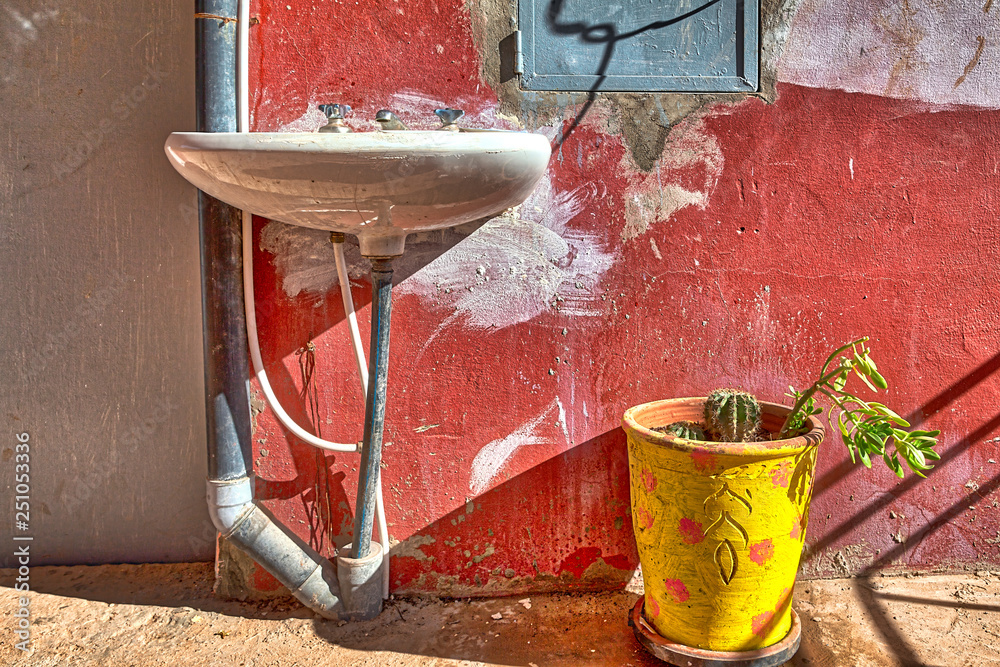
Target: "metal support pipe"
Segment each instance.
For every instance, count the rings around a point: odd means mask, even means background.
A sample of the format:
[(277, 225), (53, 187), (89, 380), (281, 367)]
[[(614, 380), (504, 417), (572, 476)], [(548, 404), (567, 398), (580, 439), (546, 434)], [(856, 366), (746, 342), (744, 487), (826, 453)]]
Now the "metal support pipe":
[(376, 496), (380, 471), (381, 455), (386, 399), (390, 322), (391, 317), (392, 257), (372, 257), (371, 261), (372, 303), (372, 316), (369, 362), (369, 390), (367, 394), (365, 423), (360, 466), (353, 539), (353, 558), (360, 559), (367, 557), (370, 549)]
[[(246, 476), (251, 469), (251, 448), (246, 326), (241, 305), (243, 298), (242, 277), (241, 216), (238, 210), (199, 191), (201, 247), (203, 330), (208, 431), (209, 478), (220, 480), (232, 480)], [(198, 19), (196, 34), (197, 130), (207, 132), (231, 132), (236, 130), (236, 96), (235, 63), (236, 22), (213, 19)], [(237, 0), (198, 0), (196, 10), (199, 14), (226, 17), (236, 17)]]
[[(379, 612), (373, 604), (361, 610), (344, 609), (336, 567), (279, 523), (254, 501), (249, 396), (248, 345), (243, 305), (241, 212), (201, 192), (199, 196), (206, 401), (208, 428), (208, 465), (207, 498), (210, 516), (221, 534), (249, 555), (286, 586), (304, 604), (326, 618), (356, 617), (370, 618)], [(236, 32), (237, 0), (196, 0), (198, 131), (231, 132), (236, 130)]]

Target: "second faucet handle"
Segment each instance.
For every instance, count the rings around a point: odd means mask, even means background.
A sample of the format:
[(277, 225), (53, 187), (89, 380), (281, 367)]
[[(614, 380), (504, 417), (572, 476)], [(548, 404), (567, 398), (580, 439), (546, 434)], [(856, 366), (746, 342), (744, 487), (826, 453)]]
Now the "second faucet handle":
[(459, 109), (445, 108), (435, 110), (435, 114), (438, 116), (442, 123), (441, 130), (446, 130), (455, 131), (459, 130), (457, 123), (458, 120), (464, 116), (464, 111)]
[(318, 107), (328, 119), (328, 124), (318, 130), (321, 132), (329, 132), (344, 133), (351, 132), (344, 119), (350, 113), (351, 109), (350, 105), (332, 104), (321, 104)]

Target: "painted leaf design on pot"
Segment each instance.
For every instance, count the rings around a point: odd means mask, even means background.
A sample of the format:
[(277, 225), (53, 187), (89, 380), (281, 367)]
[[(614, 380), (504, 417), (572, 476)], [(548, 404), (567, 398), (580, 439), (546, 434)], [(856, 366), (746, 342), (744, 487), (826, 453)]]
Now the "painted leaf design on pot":
[[(735, 531), (741, 540), (744, 550), (748, 547), (750, 539), (748, 533), (741, 523), (733, 515), (734, 511), (744, 512), (748, 515), (753, 513), (752, 496), (749, 490), (744, 490), (745, 496), (732, 490), (727, 481), (721, 487), (704, 501), (705, 514), (713, 521), (704, 532), (706, 536), (715, 536), (725, 530)], [(724, 584), (728, 586), (736, 575), (738, 568), (738, 556), (735, 545), (729, 538), (723, 536), (715, 549), (713, 557)], [(710, 510), (710, 504), (714, 506), (714, 512)]]
[(714, 554), (714, 560), (719, 569), (720, 575), (725, 585), (729, 585), (735, 577), (738, 569), (738, 560), (736, 551), (734, 546), (730, 540), (724, 539), (717, 547)]

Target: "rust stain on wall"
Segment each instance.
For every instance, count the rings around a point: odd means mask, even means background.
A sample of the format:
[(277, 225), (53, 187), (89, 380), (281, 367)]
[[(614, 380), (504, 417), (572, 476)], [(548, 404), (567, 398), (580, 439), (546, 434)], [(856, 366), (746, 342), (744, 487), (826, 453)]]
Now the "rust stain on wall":
[(957, 79), (954, 87), (956, 88), (964, 82), (969, 74), (978, 64), (985, 46), (985, 38), (982, 36), (977, 36), (978, 46), (972, 58), (965, 68), (962, 75)]

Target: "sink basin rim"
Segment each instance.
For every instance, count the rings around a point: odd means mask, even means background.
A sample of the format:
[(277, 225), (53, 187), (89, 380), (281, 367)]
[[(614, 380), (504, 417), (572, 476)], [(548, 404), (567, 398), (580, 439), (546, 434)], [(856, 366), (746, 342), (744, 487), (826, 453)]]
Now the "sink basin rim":
[[(407, 234), (426, 229), (437, 229), (493, 216), (523, 201), (543, 174), (551, 154), (549, 139), (539, 134), (501, 130), (449, 131), (410, 130), (390, 132), (326, 133), (304, 132), (239, 133), (174, 132), (163, 145), (171, 164), (187, 180), (207, 193), (234, 206), (285, 223), (357, 235), (364, 254), (382, 256), (400, 254)], [(391, 178), (381, 184), (368, 181), (363, 198), (345, 198), (342, 186), (354, 182), (351, 176), (308, 181), (313, 184), (328, 183), (340, 186), (340, 195), (305, 191), (310, 187), (300, 175), (286, 176), (287, 169), (311, 165), (335, 167), (349, 174), (375, 173), (380, 174), (432, 174), (441, 168), (462, 174), (463, 187), (472, 187), (469, 196), (455, 198), (451, 180), (426, 191), (431, 200), (421, 202), (405, 196), (400, 209), (384, 198), (400, 192), (399, 181)], [(362, 209), (370, 212), (346, 223), (343, 215), (317, 221), (315, 211), (338, 210), (347, 203), (361, 215)], [(269, 165), (286, 169), (270, 179), (253, 175), (254, 169), (267, 169)], [(232, 162), (224, 157), (227, 152), (240, 156)], [(326, 157), (313, 163), (309, 154)], [(447, 195), (443, 205), (438, 192)], [(506, 173), (510, 165), (515, 165), (513, 173)], [(274, 160), (263, 157), (275, 153)]]

